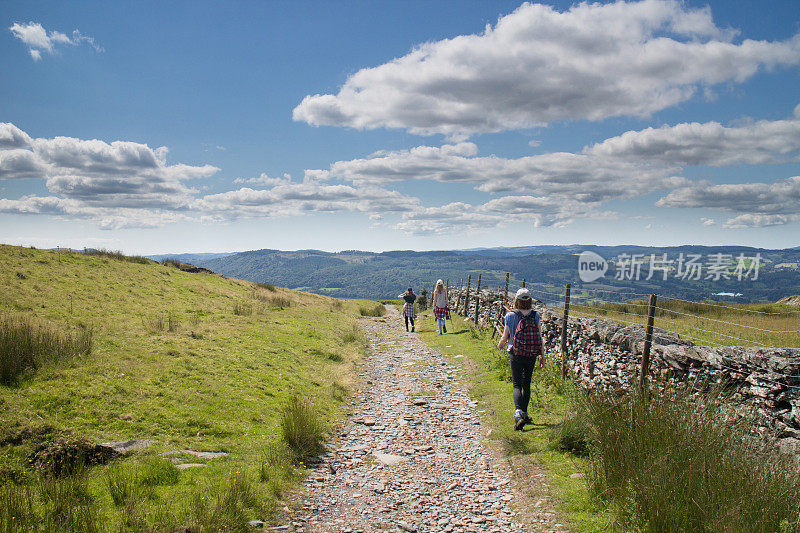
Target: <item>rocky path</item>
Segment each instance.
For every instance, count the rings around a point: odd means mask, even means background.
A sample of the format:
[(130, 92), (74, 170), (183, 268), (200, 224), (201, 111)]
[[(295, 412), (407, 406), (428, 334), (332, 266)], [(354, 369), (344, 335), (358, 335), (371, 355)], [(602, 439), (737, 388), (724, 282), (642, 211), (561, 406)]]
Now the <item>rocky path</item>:
[(300, 532), (371, 532), (375, 531), (462, 532), (525, 532), (510, 504), (514, 498), (509, 471), (484, 448), (481, 437), (485, 434), (474, 405), (458, 380), (458, 371), (430, 348), (414, 333), (405, 333), (396, 309), (391, 308), (386, 318), (363, 320), (362, 324), (370, 340), (372, 354), (363, 365), (365, 388), (354, 403), (353, 414), (320, 462), (312, 467), (300, 497), (302, 503), (292, 517), (291, 529)]

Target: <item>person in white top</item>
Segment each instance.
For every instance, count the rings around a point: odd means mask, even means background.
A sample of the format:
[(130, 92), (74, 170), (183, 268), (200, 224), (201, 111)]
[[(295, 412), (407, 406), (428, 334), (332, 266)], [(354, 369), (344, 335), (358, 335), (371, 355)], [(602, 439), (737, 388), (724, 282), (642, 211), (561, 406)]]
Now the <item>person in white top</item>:
[(439, 335), (447, 332), (445, 321), (449, 314), (449, 304), (443, 281), (438, 278), (433, 296), (433, 309), (434, 315), (439, 331)]

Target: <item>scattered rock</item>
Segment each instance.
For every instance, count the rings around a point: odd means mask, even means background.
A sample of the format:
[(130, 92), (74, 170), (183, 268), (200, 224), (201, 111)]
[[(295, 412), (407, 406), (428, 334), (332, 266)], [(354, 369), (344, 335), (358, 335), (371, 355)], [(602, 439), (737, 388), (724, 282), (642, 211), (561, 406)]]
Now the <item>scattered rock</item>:
[(208, 465), (201, 463), (184, 463), (182, 464), (177, 464), (176, 467), (177, 468), (181, 470), (184, 470), (192, 468), (200, 468), (205, 467)]
[(102, 443), (103, 446), (106, 446), (112, 449), (119, 454), (126, 454), (133, 451), (147, 448), (156, 442), (150, 439), (133, 439), (130, 440), (115, 442)]
[(389, 466), (393, 466), (398, 464), (406, 460), (406, 458), (402, 456), (379, 452), (372, 452), (372, 455), (382, 464)]
[(568, 476), (572, 479), (578, 479), (585, 478), (587, 474), (583, 473), (573, 473)]

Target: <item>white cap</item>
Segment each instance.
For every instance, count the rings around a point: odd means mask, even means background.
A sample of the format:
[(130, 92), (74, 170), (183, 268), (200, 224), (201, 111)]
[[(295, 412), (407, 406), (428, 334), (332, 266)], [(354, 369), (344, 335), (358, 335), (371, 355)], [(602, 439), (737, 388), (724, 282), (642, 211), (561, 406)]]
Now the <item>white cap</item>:
[(438, 279), (436, 283), (438, 285), (443, 285), (443, 281), (442, 279)]
[(520, 288), (516, 293), (516, 298), (531, 298), (531, 294), (527, 288)]

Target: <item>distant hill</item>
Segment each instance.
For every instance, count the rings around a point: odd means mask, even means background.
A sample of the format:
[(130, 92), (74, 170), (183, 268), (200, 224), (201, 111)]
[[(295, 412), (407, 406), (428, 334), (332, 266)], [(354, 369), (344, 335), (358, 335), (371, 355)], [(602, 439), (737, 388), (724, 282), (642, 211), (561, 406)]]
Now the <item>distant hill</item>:
[(191, 263), (195, 264), (199, 261), (205, 261), (225, 257), (233, 254), (231, 253), (180, 253), (178, 254), (166, 254), (148, 255), (147, 257), (160, 262), (166, 259), (175, 259), (183, 263)]
[[(295, 288), (337, 297), (378, 299), (393, 298), (410, 285), (417, 291), (430, 287), (437, 278), (449, 279), (451, 285), (456, 285), (469, 274), (473, 275), (473, 288), (481, 272), (483, 286), (497, 287), (504, 283), (506, 271), (511, 274), (511, 287), (518, 287), (525, 277), (529, 286), (542, 292), (536, 295), (543, 300), (556, 300), (567, 283), (572, 283), (575, 297), (590, 297), (589, 289), (605, 290), (603, 299), (618, 301), (637, 296), (623, 293), (634, 292), (645, 296), (651, 292), (680, 298), (730, 300), (745, 302), (774, 301), (800, 288), (800, 249), (775, 250), (738, 246), (694, 246), (654, 247), (638, 246), (546, 245), (539, 246), (433, 251), (393, 251), (379, 253), (353, 250), (335, 253), (315, 250), (286, 251), (266, 249), (202, 258), (197, 254), (185, 260), (229, 276)], [(666, 255), (668, 259), (677, 259), (680, 254), (700, 254), (704, 260), (711, 254), (721, 253), (751, 257), (761, 253), (762, 263), (757, 281), (718, 280), (689, 280), (677, 278), (672, 274), (662, 281), (660, 272), (647, 281), (647, 267), (643, 268), (640, 280), (616, 280), (613, 268), (602, 279), (592, 283), (584, 283), (578, 278), (577, 255), (588, 249), (608, 260), (616, 260), (621, 254)], [(722, 296), (718, 293), (742, 294), (736, 297)]]

